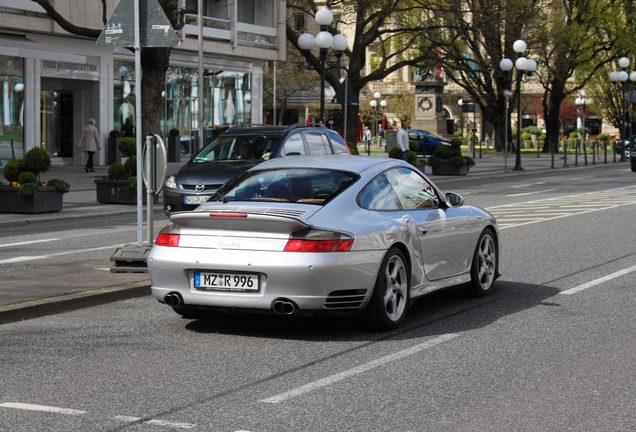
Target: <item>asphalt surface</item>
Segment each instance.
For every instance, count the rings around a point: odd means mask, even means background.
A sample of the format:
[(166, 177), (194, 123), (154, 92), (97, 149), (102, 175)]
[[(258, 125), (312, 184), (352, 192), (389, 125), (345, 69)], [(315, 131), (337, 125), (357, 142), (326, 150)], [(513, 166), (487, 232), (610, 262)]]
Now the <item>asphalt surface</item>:
[[(104, 262), (76, 261), (63, 266), (55, 265), (36, 266), (28, 269), (10, 270), (0, 268), (0, 323), (22, 320), (150, 294), (150, 281), (147, 273), (115, 273), (106, 271)], [(13, 227), (56, 221), (67, 221), (70, 225), (74, 221), (111, 215), (136, 213), (136, 206), (104, 204), (97, 203), (94, 180), (106, 175), (108, 167), (98, 166), (93, 173), (85, 173), (82, 166), (53, 165), (51, 169), (42, 175), (42, 179), (59, 178), (71, 183), (71, 191), (64, 196), (64, 206), (61, 212), (41, 214), (20, 214), (0, 213), (0, 231), (9, 230)], [(605, 166), (603, 153), (594, 165), (589, 157), (587, 166), (580, 157), (578, 166), (574, 166), (574, 158), (569, 155), (567, 168), (563, 168), (563, 160), (556, 156), (553, 163), (550, 155), (523, 155), (522, 160), (523, 171), (513, 171), (514, 155), (509, 155), (506, 161), (504, 157), (487, 155), (480, 159), (477, 154), (476, 163), (467, 176), (448, 177), (432, 176), (427, 166), (425, 173), (444, 189), (446, 185), (468, 182), (476, 178), (484, 179), (490, 177), (533, 175), (542, 172), (553, 172), (559, 170), (581, 170), (600, 169)], [(169, 164), (167, 174), (173, 174), (183, 162)], [(607, 165), (614, 164), (612, 155), (608, 154)], [(154, 209), (160, 212), (162, 205), (161, 199)]]

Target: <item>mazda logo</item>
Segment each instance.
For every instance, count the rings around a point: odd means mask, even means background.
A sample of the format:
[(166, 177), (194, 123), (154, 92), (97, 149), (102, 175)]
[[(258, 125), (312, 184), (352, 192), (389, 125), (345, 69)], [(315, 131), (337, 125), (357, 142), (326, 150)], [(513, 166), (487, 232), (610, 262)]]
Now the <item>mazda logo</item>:
[(205, 185), (203, 184), (198, 184), (195, 186), (195, 190), (198, 192), (204, 191), (205, 189)]

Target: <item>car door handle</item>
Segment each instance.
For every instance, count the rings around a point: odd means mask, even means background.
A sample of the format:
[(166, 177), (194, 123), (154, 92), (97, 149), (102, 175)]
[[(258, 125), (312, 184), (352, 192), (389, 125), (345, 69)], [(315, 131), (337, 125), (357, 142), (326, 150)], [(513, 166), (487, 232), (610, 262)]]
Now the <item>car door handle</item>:
[(426, 235), (428, 231), (425, 227), (419, 227), (419, 231), (420, 235)]

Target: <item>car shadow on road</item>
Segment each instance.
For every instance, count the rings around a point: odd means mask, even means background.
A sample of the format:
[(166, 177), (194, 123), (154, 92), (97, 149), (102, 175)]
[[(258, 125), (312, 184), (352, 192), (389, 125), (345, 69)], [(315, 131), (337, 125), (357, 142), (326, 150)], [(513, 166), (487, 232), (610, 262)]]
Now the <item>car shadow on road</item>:
[(559, 293), (557, 288), (546, 286), (499, 280), (489, 296), (478, 298), (467, 296), (463, 287), (449, 288), (420, 298), (410, 307), (406, 320), (399, 329), (391, 331), (382, 331), (374, 329), (359, 315), (349, 316), (317, 315), (308, 317), (298, 316), (280, 316), (261, 314), (212, 312), (207, 318), (188, 321), (184, 328), (197, 333), (222, 334), (250, 337), (316, 341), (377, 341), (391, 339), (406, 339), (450, 333), (458, 333), (484, 327), (503, 317), (531, 308), (544, 305), (555, 306), (552, 302), (545, 301)]

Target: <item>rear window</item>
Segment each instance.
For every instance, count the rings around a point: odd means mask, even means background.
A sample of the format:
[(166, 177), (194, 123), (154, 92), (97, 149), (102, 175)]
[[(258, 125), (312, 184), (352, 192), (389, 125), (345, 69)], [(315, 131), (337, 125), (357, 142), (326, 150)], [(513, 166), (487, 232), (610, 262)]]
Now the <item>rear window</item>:
[(221, 135), (201, 150), (193, 159), (195, 163), (204, 163), (214, 161), (256, 160), (263, 159), (267, 159), (280, 140), (280, 136), (254, 135), (241, 136)]
[(250, 171), (240, 178), (223, 187), (216, 198), (228, 201), (251, 201), (274, 202), (286, 202), (319, 205), (323, 205), (352, 184), (358, 178), (356, 174), (344, 171), (307, 168), (286, 168), (288, 169), (264, 170)]
[(336, 132), (332, 130), (327, 130), (327, 134), (331, 143), (333, 150), (334, 154), (341, 154), (345, 153), (350, 154), (351, 152), (348, 146), (345, 142), (343, 138)]

